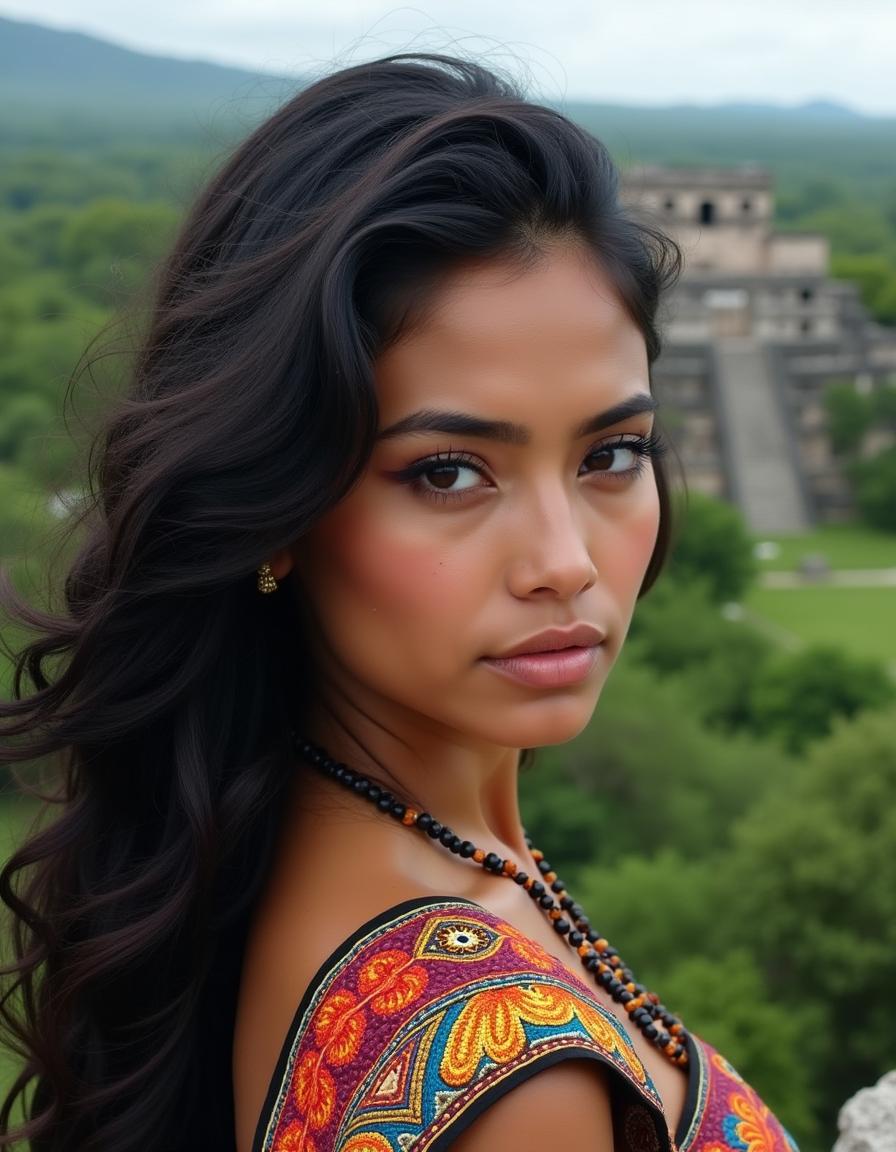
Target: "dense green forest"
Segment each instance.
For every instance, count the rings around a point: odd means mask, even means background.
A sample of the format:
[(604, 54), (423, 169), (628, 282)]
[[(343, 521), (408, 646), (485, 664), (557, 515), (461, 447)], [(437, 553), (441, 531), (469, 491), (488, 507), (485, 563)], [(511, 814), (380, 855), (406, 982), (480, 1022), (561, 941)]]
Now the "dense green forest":
[[(892, 1025), (896, 1002), (896, 685), (882, 663), (817, 643), (785, 650), (732, 611), (759, 579), (754, 543), (734, 508), (692, 493), (670, 570), (637, 608), (629, 639), (586, 732), (563, 748), (543, 750), (522, 782), (529, 831), (600, 927), (644, 981), (755, 1084), (807, 1152), (831, 1148), (839, 1104), (896, 1064)], [(0, 431), (0, 558), (18, 585), (40, 600), (65, 509), (84, 482), (90, 429), (127, 376), (154, 272), (198, 183), (264, 112), (298, 83), (204, 65), (156, 60), (84, 38), (0, 20)], [(605, 139), (622, 167), (641, 162), (764, 165), (775, 173), (777, 226), (822, 231), (831, 239), (834, 275), (856, 279), (872, 317), (896, 325), (896, 123), (822, 106), (790, 111), (766, 108), (648, 109), (575, 104), (564, 109)], [(831, 407), (846, 448), (872, 417), (847, 395)], [(0, 667), (0, 691), (11, 692), (8, 664)], [(895, 590), (885, 625), (896, 626)], [(24, 638), (5, 630), (13, 648)]]

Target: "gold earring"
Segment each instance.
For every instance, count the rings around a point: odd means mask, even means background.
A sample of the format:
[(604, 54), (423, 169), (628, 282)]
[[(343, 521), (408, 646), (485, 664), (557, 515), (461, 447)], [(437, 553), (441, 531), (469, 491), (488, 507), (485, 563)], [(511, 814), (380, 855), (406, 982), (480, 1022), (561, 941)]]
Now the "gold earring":
[(271, 593), (278, 589), (278, 582), (274, 577), (269, 563), (265, 562), (257, 569), (258, 577), (257, 587), (259, 592), (264, 593)]

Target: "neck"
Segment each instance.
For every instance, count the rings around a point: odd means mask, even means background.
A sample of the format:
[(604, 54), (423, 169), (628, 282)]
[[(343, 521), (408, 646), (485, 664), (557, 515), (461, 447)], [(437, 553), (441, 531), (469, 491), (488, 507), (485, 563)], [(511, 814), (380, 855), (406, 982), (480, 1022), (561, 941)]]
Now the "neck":
[[(403, 728), (400, 734), (366, 718), (348, 723), (319, 708), (310, 713), (298, 734), (322, 748), (327, 755), (387, 788), (400, 800), (419, 811), (428, 811), (435, 820), (487, 851), (504, 849), (504, 854), (523, 861), (527, 854), (518, 802), (519, 749), (460, 741), (449, 734)], [(341, 822), (356, 813), (367, 821), (369, 803), (346, 793), (337, 802), (334, 793), (343, 791), (309, 763), (303, 788), (303, 803), (331, 815), (336, 811)]]

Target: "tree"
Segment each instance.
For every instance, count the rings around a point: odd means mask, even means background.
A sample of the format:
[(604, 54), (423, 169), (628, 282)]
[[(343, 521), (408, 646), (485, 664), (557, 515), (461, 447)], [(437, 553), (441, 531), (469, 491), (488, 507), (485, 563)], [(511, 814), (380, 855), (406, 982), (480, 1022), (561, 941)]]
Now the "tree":
[(0, 503), (0, 562), (25, 549), (29, 538), (29, 533), (42, 502), (42, 496), (35, 491), (35, 487), (22, 472), (6, 464), (0, 464), (0, 485), (4, 498)]
[(894, 275), (875, 297), (872, 311), (874, 318), (883, 324), (896, 325), (896, 270)]
[(31, 266), (30, 255), (22, 251), (10, 237), (8, 228), (0, 232), (0, 287), (7, 285), (14, 285), (20, 277), (24, 275)]
[(576, 875), (572, 893), (592, 919), (593, 926), (616, 947), (635, 973), (691, 1030), (717, 1048), (757, 1090), (801, 1141), (817, 1136), (807, 1066), (801, 1055), (805, 1035), (824, 1019), (824, 1009), (813, 1003), (782, 1005), (771, 1000), (760, 959), (744, 944), (731, 945), (732, 921), (739, 921), (739, 910), (726, 886), (726, 848), (700, 859), (687, 859), (677, 848), (666, 848), (653, 857), (629, 856), (596, 864)]
[(836, 381), (828, 384), (823, 395), (823, 405), (826, 414), (828, 434), (832, 450), (837, 454), (851, 454), (857, 451), (867, 430), (873, 422), (874, 416), (870, 399), (856, 391), (854, 384), (844, 381)]
[(681, 522), (681, 529), (672, 549), (668, 570), (669, 575), (684, 584), (696, 579), (705, 579), (711, 596), (717, 603), (739, 600), (756, 578), (758, 563), (754, 555), (753, 540), (739, 509), (729, 502), (696, 491), (689, 493), (687, 507)]
[(57, 204), (41, 204), (13, 217), (8, 228), (10, 238), (23, 253), (27, 253), (32, 266), (40, 268), (58, 268), (60, 264), (60, 238), (71, 217), (73, 209), (67, 205)]
[(19, 449), (26, 438), (47, 431), (52, 424), (54, 413), (50, 403), (40, 395), (26, 393), (22, 395), (15, 395), (6, 402), (0, 416), (0, 460), (10, 461), (14, 460)]
[[(726, 842), (729, 825), (772, 779), (789, 771), (789, 756), (778, 747), (749, 733), (723, 734), (706, 729), (688, 684), (680, 677), (661, 675), (639, 664), (631, 652), (620, 655), (603, 689), (593, 718), (573, 741), (539, 750), (535, 768), (521, 779), (521, 803), (531, 836), (559, 869), (578, 868), (590, 861), (611, 862), (628, 853), (653, 854), (674, 845), (690, 859)], [(564, 796), (566, 804), (584, 813), (574, 840), (562, 840), (563, 822), (552, 815), (552, 805), (541, 800), (549, 792)]]
[(852, 199), (839, 205), (811, 212), (795, 223), (795, 229), (821, 232), (830, 239), (834, 255), (873, 255), (886, 249), (891, 240), (890, 228), (884, 214), (876, 204), (869, 203), (866, 199)]
[(771, 787), (732, 829), (732, 850), (722, 878), (732, 901), (728, 918), (729, 947), (746, 946), (761, 964), (773, 1000), (786, 1006), (823, 1005), (827, 1023), (806, 1033), (802, 1054), (818, 1093), (820, 1116), (827, 1126), (828, 1148), (835, 1134), (836, 1109), (855, 1092), (893, 1067), (893, 1021), (896, 1010), (896, 982), (893, 978), (896, 940), (896, 707), (865, 712), (852, 719), (834, 718), (829, 738), (814, 743), (794, 772)]
[(896, 431), (896, 385), (890, 384), (881, 387), (872, 392), (870, 397), (874, 411), (875, 422), (882, 427)]
[(42, 151), (31, 149), (12, 160), (6, 158), (0, 169), (0, 205), (17, 212), (27, 211), (34, 206), (49, 202), (68, 204), (80, 204), (100, 196), (136, 197), (139, 193), (139, 187), (133, 173), (126, 168), (98, 161), (98, 157), (80, 150), (73, 152), (62, 150)]
[[(613, 858), (601, 858), (575, 874), (573, 896), (581, 902), (596, 927), (621, 953), (636, 973), (657, 983), (656, 991), (665, 995), (664, 981), (681, 956), (675, 951), (657, 947), (657, 941), (686, 940), (691, 942), (690, 954), (715, 954), (727, 945), (723, 914), (717, 911), (724, 898), (716, 852), (694, 859), (686, 857), (678, 846), (665, 846), (654, 855), (628, 854)], [(631, 893), (640, 893), (649, 901), (650, 915), (645, 917), (643, 902), (632, 899)]]
[(686, 582), (670, 574), (665, 575), (638, 604), (629, 630), (628, 649), (640, 662), (661, 673), (685, 674), (696, 690), (692, 693), (696, 710), (707, 720), (711, 718), (723, 726), (738, 727), (749, 723), (746, 693), (773, 649), (771, 643), (743, 621), (729, 619), (712, 597), (708, 579), (702, 576)]
[(896, 269), (891, 261), (878, 251), (861, 255), (847, 254), (840, 253), (831, 258), (831, 272), (833, 277), (851, 281), (858, 285), (864, 305), (872, 313), (876, 315), (882, 296), (891, 286), (896, 285)]
[(748, 625), (726, 621), (728, 632), (719, 636), (725, 643), (706, 653), (705, 659), (691, 663), (683, 674), (691, 688), (693, 698), (705, 723), (712, 728), (730, 732), (741, 730), (758, 730), (752, 704), (752, 688), (774, 652), (774, 648), (770, 641)]
[(160, 257), (179, 220), (179, 213), (167, 204), (133, 204), (113, 199), (101, 199), (73, 212), (59, 238), (60, 258), (75, 287), (89, 298), (101, 303), (108, 303), (111, 289), (129, 291), (136, 286), (151, 264)]
[(836, 716), (851, 717), (864, 710), (883, 706), (896, 697), (896, 689), (882, 664), (878, 661), (851, 657), (835, 646), (814, 644), (795, 652), (779, 653), (762, 669), (752, 690), (751, 704), (757, 728), (779, 738), (787, 749), (794, 753), (800, 752), (811, 742), (824, 738), (831, 730)]
[(816, 1033), (828, 1023), (824, 1005), (804, 1001), (782, 1004), (771, 1001), (760, 962), (744, 947), (718, 955), (682, 955), (664, 975), (657, 992), (669, 1008), (678, 1013), (689, 1028), (712, 1045), (757, 1091), (805, 1152), (817, 1144), (819, 1125), (816, 1113), (816, 1092), (804, 1054), (806, 1036)]
[(854, 488), (855, 496), (862, 517), (870, 526), (889, 532), (896, 532), (896, 445), (892, 445), (869, 458), (851, 461), (848, 473)]

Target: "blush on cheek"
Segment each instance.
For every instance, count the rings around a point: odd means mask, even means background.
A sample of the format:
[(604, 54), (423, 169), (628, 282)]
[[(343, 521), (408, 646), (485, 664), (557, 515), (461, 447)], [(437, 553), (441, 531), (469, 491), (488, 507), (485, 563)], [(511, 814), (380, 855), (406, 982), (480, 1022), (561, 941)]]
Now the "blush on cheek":
[(658, 532), (658, 524), (655, 518), (645, 518), (644, 522), (633, 527), (629, 540), (630, 544), (629, 552), (634, 570), (641, 576), (646, 569), (656, 544)]
[(656, 544), (659, 528), (660, 515), (658, 494), (654, 491), (654, 495), (639, 515), (626, 520), (622, 534), (624, 546), (618, 549), (613, 562), (613, 568), (621, 582), (627, 587), (631, 587), (633, 597), (637, 594)]
[(437, 696), (451, 687), (464, 658), (464, 624), (471, 620), (470, 581), (444, 551), (444, 542), (402, 530), (385, 531), (382, 519), (355, 520), (353, 529), (345, 517), (340, 524), (330, 523), (318, 539), (313, 588), (309, 590), (331, 648), (356, 678), (383, 695), (406, 703), (428, 694)]
[(333, 594), (351, 599), (354, 604), (344, 603), (345, 611), (372, 610), (398, 624), (413, 624), (419, 617), (437, 612), (445, 606), (444, 575), (446, 568), (435, 553), (432, 540), (411, 539), (401, 532), (372, 531), (369, 526), (379, 522), (371, 518), (364, 522), (358, 517), (346, 517), (339, 523), (333, 522), (320, 543), (326, 554), (325, 572), (320, 573), (319, 593), (329, 599)]
[(438, 561), (434, 560), (431, 548), (397, 547), (393, 546), (369, 556), (367, 564), (359, 570), (358, 577), (364, 584), (363, 593), (374, 603), (382, 606), (383, 610), (396, 610), (404, 617), (414, 616), (419, 612), (433, 612), (444, 602), (440, 578), (442, 571)]

